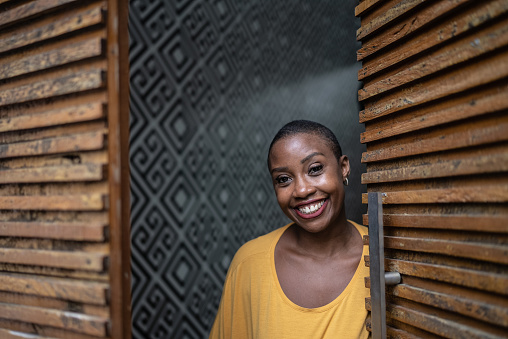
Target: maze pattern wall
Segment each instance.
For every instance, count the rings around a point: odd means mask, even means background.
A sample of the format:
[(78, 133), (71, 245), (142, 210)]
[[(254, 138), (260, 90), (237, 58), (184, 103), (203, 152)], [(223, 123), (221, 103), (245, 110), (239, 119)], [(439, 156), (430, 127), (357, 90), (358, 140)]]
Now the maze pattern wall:
[(134, 0), (130, 2), (131, 169), (133, 338), (205, 338), (213, 322), (228, 265), (238, 247), (246, 241), (288, 223), (276, 202), (266, 166), (267, 149), (273, 135), (285, 122), (298, 118), (312, 119), (324, 123), (336, 133), (352, 163), (353, 169), (347, 194), (348, 217), (360, 222), (365, 207), (361, 205), (360, 164), (361, 146), (359, 140), (362, 127), (358, 122), (356, 49), (355, 32), (359, 26), (354, 15), (355, 1), (329, 1), (181, 0), (173, 1), (151, 0)]

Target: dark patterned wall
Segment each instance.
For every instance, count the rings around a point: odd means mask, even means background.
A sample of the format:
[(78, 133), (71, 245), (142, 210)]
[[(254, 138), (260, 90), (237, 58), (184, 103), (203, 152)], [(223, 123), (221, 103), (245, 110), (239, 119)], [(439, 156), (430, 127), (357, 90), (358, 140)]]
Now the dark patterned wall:
[(356, 94), (358, 88), (355, 32), (359, 25), (354, 16), (354, 1), (278, 0), (131, 0), (130, 5), (132, 228), (132, 266), (133, 338), (206, 338), (216, 312), (227, 267), (237, 248), (246, 241), (288, 223), (276, 202), (266, 166), (266, 151), (272, 137), (285, 122), (298, 118), (308, 118), (324, 123), (336, 133), (352, 164), (351, 183), (347, 190), (347, 217), (360, 222), (365, 208), (361, 205), (360, 160), (361, 152)]

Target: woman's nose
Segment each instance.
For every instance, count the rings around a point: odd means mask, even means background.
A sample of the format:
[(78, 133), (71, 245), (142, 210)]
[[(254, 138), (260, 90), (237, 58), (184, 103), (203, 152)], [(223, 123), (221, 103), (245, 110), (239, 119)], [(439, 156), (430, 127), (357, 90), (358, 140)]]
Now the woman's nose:
[(294, 196), (300, 198), (304, 198), (315, 192), (315, 188), (309, 181), (304, 178), (296, 178), (295, 183)]

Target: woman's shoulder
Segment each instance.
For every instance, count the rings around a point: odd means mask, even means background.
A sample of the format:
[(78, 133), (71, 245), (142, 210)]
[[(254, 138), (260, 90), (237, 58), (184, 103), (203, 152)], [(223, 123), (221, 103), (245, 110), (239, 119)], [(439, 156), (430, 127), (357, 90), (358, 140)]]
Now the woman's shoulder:
[(253, 258), (262, 256), (269, 255), (271, 251), (282, 234), (291, 224), (289, 224), (268, 233), (260, 236), (247, 242), (240, 247), (236, 253), (232, 261), (230, 266), (230, 270), (234, 270), (240, 265), (246, 261)]
[(368, 228), (365, 226), (359, 224), (353, 221), (348, 219), (348, 222), (352, 224), (358, 231), (361, 235), (362, 236), (364, 235), (368, 235)]

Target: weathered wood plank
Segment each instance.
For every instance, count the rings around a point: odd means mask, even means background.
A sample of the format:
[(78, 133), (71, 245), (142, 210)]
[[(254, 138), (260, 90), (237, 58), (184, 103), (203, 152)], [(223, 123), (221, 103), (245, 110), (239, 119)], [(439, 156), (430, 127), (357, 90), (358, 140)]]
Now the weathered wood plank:
[(436, 21), (442, 16), (459, 7), (470, 2), (470, 0), (449, 0), (447, 1), (439, 1), (431, 2), (428, 7), (423, 8), (419, 11), (415, 15), (403, 20), (380, 33), (368, 41), (362, 42), (362, 46), (357, 52), (357, 60), (360, 61), (369, 56), (379, 51), (400, 39), (404, 38), (431, 23)]
[(5, 62), (0, 62), (0, 79), (5, 79), (38, 71), (48, 69), (59, 66), (93, 57), (97, 57), (103, 54), (103, 44), (100, 38), (87, 39), (88, 40), (71, 43), (68, 45), (55, 49), (43, 52), (39, 54), (25, 56)]
[(434, 52), (426, 55), (424, 60), (419, 60), (406, 65), (404, 69), (394, 74), (364, 87), (358, 91), (358, 97), (360, 101), (368, 99), (385, 92), (438, 72), (471, 60), (508, 45), (508, 23), (502, 22), (474, 36), (449, 44)]
[(25, 183), (60, 182), (85, 181), (99, 181), (104, 179), (104, 166), (93, 164), (83, 164), (81, 165), (57, 166), (34, 168), (26, 168), (10, 170), (0, 170), (0, 184)]
[(355, 16), (358, 16), (362, 14), (366, 11), (370, 9), (374, 6), (383, 1), (381, 0), (363, 0), (365, 1), (361, 1), (355, 8)]
[(402, 62), (415, 55), (438, 45), (447, 43), (450, 39), (454, 39), (465, 33), (475, 30), (480, 26), (503, 15), (508, 12), (508, 3), (503, 0), (496, 0), (488, 3), (478, 2), (478, 6), (467, 10), (459, 16), (450, 20), (446, 20), (439, 24), (431, 27), (431, 29), (423, 31), (412, 39), (396, 47), (385, 53), (382, 57), (372, 61), (364, 62), (363, 66), (358, 72), (358, 80), (362, 80), (398, 63)]
[(44, 99), (67, 94), (83, 92), (84, 91), (102, 88), (105, 84), (104, 69), (92, 69), (84, 71), (67, 73), (66, 75), (52, 79), (46, 79), (39, 81), (22, 85), (17, 87), (0, 90), (0, 107), (5, 105), (16, 104), (36, 100)]
[(0, 132), (4, 132), (22, 130), (45, 127), (94, 120), (104, 117), (105, 111), (104, 104), (99, 102), (95, 102), (74, 106), (69, 106), (64, 108), (51, 110), (35, 114), (12, 117), (0, 119)]
[[(499, 185), (486, 185), (475, 187), (474, 186), (461, 188), (449, 188), (403, 191), (383, 193), (382, 199), (383, 204), (413, 204), (436, 203), (465, 203), (476, 202), (485, 203), (489, 202), (496, 203), (508, 202), (508, 185), (503, 184)], [(362, 193), (362, 203), (368, 204), (367, 193)]]
[(420, 339), (421, 337), (402, 330), (398, 328), (395, 328), (391, 326), (387, 326), (387, 336), (392, 339)]
[(386, 271), (398, 272), (402, 274), (423, 278), (440, 281), (485, 291), (508, 295), (508, 275), (497, 274), (489, 272), (484, 272), (470, 269), (466, 269), (425, 263), (405, 261), (394, 259), (385, 259), (386, 267)]
[(0, 327), (0, 337), (4, 339), (28, 339), (26, 338), (35, 339), (56, 339), (54, 338), (47, 337), (45, 336), (41, 336), (34, 334), (28, 334), (23, 332), (4, 329)]
[(102, 133), (93, 132), (91, 133), (77, 134), (73, 135), (53, 138), (49, 138), (35, 141), (21, 142), (13, 144), (0, 144), (0, 159), (6, 158), (43, 155), (61, 153), (94, 150), (98, 150), (104, 148), (104, 137)]
[(24, 222), (18, 221), (0, 221), (0, 236), (12, 237), (35, 238), (81, 241), (89, 241), (100, 242), (105, 240), (105, 234), (107, 226), (102, 223), (92, 222), (53, 222), (31, 221)]
[(492, 334), (465, 324), (456, 322), (452, 320), (410, 309), (406, 307), (393, 305), (387, 305), (387, 316), (416, 327), (447, 338), (467, 338), (476, 339), (495, 338), (498, 336), (493, 336)]
[(468, 64), (462, 68), (453, 70), (442, 74), (438, 77), (432, 77), (410, 85), (405, 87), (403, 91), (394, 91), (378, 100), (374, 100), (365, 104), (365, 109), (360, 112), (360, 122), (365, 122), (409, 108), (436, 100), (480, 86), (503, 79), (508, 76), (508, 64), (506, 61), (508, 57), (508, 52), (503, 51), (487, 59), (483, 59), (473, 64)]
[(104, 262), (106, 255), (102, 253), (93, 253), (74, 251), (54, 251), (46, 250), (26, 249), (0, 248), (0, 262), (5, 263), (27, 265), (54, 267), (68, 269), (99, 271), (104, 271)]
[[(363, 153), (361, 161), (365, 163), (417, 155), (461, 148), (481, 145), (508, 140), (508, 123), (506, 117), (488, 119), (476, 123), (472, 126), (472, 124), (456, 127), (449, 127), (433, 131), (430, 137), (426, 137), (421, 135), (413, 138), (410, 142), (405, 143), (400, 140), (392, 145), (385, 145), (381, 148)], [(470, 128), (465, 128), (465, 126), (471, 126)]]
[(434, 106), (426, 107), (418, 112), (413, 113), (407, 118), (397, 116), (379, 123), (370, 124), (366, 126), (366, 131), (361, 134), (361, 142), (364, 143), (382, 139), (443, 124), (490, 113), (508, 109), (508, 85), (502, 85), (487, 92), (481, 91), (470, 96), (449, 101), (450, 105), (445, 104)]
[(455, 159), (449, 160), (445, 159), (439, 162), (427, 165), (413, 166), (381, 171), (375, 171), (363, 173), (361, 177), (362, 184), (368, 184), (384, 182), (407, 181), (411, 180), (437, 178), (465, 175), (489, 173), (502, 172), (508, 172), (508, 151), (507, 153), (497, 154), (485, 156), (465, 157), (459, 160)]
[(105, 207), (106, 197), (101, 194), (84, 194), (80, 195), (69, 195), (47, 196), (0, 196), (0, 210), (49, 210), (72, 211), (96, 211), (103, 210)]
[(24, 29), (18, 31), (0, 35), (0, 53), (22, 47), (53, 38), (97, 24), (104, 23), (104, 19), (103, 8), (99, 6), (98, 7), (92, 8), (77, 14), (69, 15), (65, 17), (43, 25), (36, 27), (29, 26)]
[(0, 290), (8, 292), (25, 294), (79, 302), (101, 305), (106, 305), (106, 296), (109, 284), (105, 283), (85, 281), (73, 279), (58, 278), (11, 273), (3, 272), (0, 276)]
[(87, 334), (105, 337), (107, 334), (106, 325), (107, 327), (107, 319), (99, 317), (64, 311), (47, 309), (38, 307), (0, 303), (0, 313), (4, 319), (19, 321), (54, 327)]
[(404, 284), (399, 284), (392, 289), (391, 293), (395, 296), (421, 303), (438, 308), (467, 316), (496, 325), (501, 326), (508, 327), (508, 309), (506, 308), (484, 302), (466, 298), (458, 295), (441, 293), (411, 286)]
[(75, 0), (36, 0), (38, 1), (33, 1), (14, 8), (10, 10), (0, 13), (0, 26), (13, 23), (20, 20), (54, 9), (66, 4), (74, 2), (80, 2)]
[(384, 236), (385, 248), (441, 254), (486, 261), (503, 264), (508, 264), (508, 246), (454, 241), (430, 239)]
[(387, 24), (394, 21), (397, 18), (407, 13), (415, 8), (425, 2), (425, 0), (401, 0), (397, 5), (393, 7), (384, 14), (361, 26), (357, 31), (357, 40), (363, 39)]

